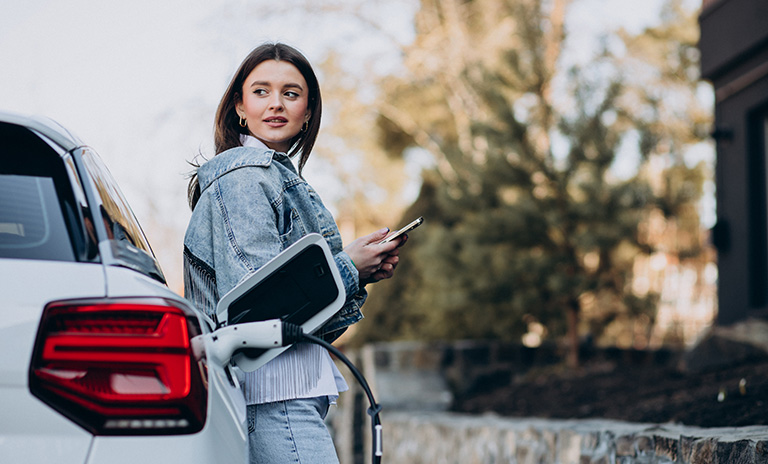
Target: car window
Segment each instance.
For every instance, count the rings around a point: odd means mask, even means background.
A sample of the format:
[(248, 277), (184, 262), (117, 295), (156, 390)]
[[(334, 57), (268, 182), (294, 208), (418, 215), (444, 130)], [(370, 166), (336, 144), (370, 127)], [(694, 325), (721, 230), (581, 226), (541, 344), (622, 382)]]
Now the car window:
[[(154, 260), (154, 255), (148, 242), (137, 220), (120, 189), (101, 159), (91, 151), (87, 149), (83, 151), (82, 158), (88, 174), (92, 180), (101, 200), (100, 213), (109, 237), (118, 248), (133, 247), (140, 249)], [(134, 253), (129, 253), (122, 256), (130, 256)], [(118, 254), (122, 251), (118, 249)]]
[(67, 261), (75, 261), (75, 255), (70, 243), (67, 229), (57, 199), (54, 184), (51, 178), (27, 176), (0, 175), (0, 256), (7, 258), (44, 259)]
[(93, 260), (97, 258), (93, 242), (89, 240), (85, 231), (82, 205), (76, 201), (68, 173), (60, 154), (38, 136), (26, 128), (17, 125), (2, 123), (0, 127), (0, 257), (8, 258), (74, 261), (79, 260)]

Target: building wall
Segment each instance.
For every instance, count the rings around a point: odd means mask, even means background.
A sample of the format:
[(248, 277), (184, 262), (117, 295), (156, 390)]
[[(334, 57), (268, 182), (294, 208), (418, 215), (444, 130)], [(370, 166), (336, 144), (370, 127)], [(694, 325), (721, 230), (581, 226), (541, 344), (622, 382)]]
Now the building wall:
[(702, 76), (713, 84), (715, 91), (715, 124), (713, 135), (717, 143), (717, 158), (716, 175), (718, 220), (713, 232), (713, 239), (718, 251), (718, 324), (725, 325), (754, 316), (764, 316), (768, 307), (768, 192), (766, 188), (765, 137), (767, 129), (763, 121), (768, 115), (768, 0), (717, 0), (704, 2), (700, 18), (701, 34), (700, 41)]

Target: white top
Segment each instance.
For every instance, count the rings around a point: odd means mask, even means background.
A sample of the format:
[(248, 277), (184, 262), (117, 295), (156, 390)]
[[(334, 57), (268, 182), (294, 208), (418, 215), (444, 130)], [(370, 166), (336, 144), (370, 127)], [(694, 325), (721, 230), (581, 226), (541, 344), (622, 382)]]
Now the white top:
[[(260, 404), (291, 399), (328, 396), (331, 403), (335, 403), (340, 392), (347, 391), (349, 387), (326, 349), (318, 345), (307, 343), (300, 343), (291, 347), (254, 372), (245, 373), (245, 378), (243, 388), (247, 404)], [(265, 144), (253, 136), (240, 134), (240, 141), (243, 146), (269, 149)]]

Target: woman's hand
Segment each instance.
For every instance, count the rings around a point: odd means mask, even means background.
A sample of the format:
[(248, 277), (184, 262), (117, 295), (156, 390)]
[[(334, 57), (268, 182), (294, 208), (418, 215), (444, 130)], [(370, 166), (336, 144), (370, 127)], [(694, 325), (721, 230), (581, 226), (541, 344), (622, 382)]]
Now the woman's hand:
[(389, 233), (389, 229), (385, 228), (371, 234), (359, 238), (350, 243), (344, 250), (350, 257), (358, 270), (361, 284), (376, 282), (385, 279), (391, 278), (399, 261), (399, 247), (403, 245), (407, 239), (406, 235), (385, 244), (378, 244)]

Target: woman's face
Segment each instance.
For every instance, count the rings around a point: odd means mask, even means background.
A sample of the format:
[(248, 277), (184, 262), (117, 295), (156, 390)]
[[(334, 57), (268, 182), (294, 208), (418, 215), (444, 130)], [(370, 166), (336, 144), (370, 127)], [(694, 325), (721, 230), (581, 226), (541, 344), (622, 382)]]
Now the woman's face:
[(250, 134), (263, 142), (270, 148), (283, 153), (288, 152), (290, 140), (300, 132), (304, 123), (310, 119), (310, 112), (308, 108), (309, 90), (304, 77), (294, 65), (286, 61), (266, 60), (255, 67), (244, 81), (241, 91), (242, 99), (236, 106), (238, 115), (245, 118)]

